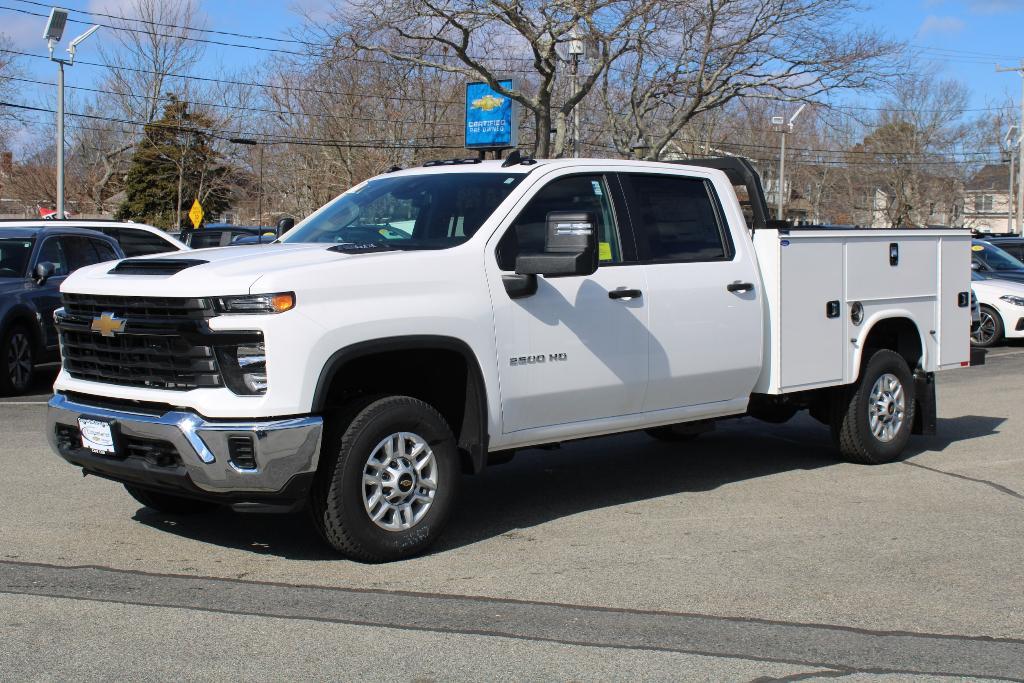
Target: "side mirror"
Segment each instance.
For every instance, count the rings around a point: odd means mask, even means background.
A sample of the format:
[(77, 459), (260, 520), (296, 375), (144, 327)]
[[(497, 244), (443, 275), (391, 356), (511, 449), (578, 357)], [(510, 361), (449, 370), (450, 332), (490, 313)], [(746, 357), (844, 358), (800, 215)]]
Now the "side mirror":
[(545, 250), (540, 254), (523, 254), (516, 258), (516, 273), (520, 275), (544, 275), (548, 277), (593, 274), (598, 268), (598, 247), (596, 221), (593, 214), (582, 212), (550, 212), (546, 219)]
[(37, 264), (33, 270), (33, 278), (37, 285), (44, 285), (48, 279), (53, 276), (56, 271), (56, 266), (51, 262), (45, 261)]
[(278, 238), (283, 234), (291, 229), (295, 224), (293, 217), (283, 217), (278, 221), (275, 233)]

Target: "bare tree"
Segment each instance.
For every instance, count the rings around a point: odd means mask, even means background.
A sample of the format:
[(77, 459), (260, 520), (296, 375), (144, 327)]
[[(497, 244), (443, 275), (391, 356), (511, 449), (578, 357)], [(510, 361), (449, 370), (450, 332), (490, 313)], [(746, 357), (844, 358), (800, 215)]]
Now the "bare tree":
[(672, 140), (698, 115), (724, 106), (738, 98), (759, 98), (786, 101), (813, 101), (837, 90), (870, 87), (899, 70), (896, 59), (902, 47), (873, 32), (848, 29), (851, 16), (858, 6), (855, 0), (685, 0), (666, 4), (665, 14), (638, 33), (636, 47), (604, 74), (603, 100), (613, 128), (612, 136), (619, 153), (628, 154), (632, 141), (644, 140), (649, 159), (658, 159)]
[[(662, 10), (656, 0), (334, 0), (333, 25), (327, 28), (326, 37), (338, 46), (353, 48), (355, 57), (366, 59), (378, 56), (488, 83), (493, 90), (519, 103), (532, 116), (535, 155), (548, 156), (552, 149), (562, 150), (568, 133), (568, 116), (593, 88), (610, 65), (633, 48), (636, 34)], [(566, 91), (561, 101), (556, 101), (559, 83), (566, 75), (565, 46), (573, 39), (588, 41), (596, 53), (574, 91)], [(518, 78), (515, 89), (504, 88), (500, 81), (513, 74)], [(552, 130), (556, 131), (553, 147), (549, 138)]]
[(956, 201), (963, 181), (976, 165), (972, 163), (970, 153), (974, 148), (976, 125), (963, 119), (963, 113), (969, 100), (969, 90), (962, 82), (940, 79), (934, 70), (907, 73), (893, 85), (892, 94), (863, 141), (848, 152), (849, 163), (858, 165), (863, 171), (861, 177), (871, 185), (863, 189), (873, 194), (877, 188), (885, 194), (883, 210), (886, 222), (892, 226), (920, 226), (939, 221), (949, 224), (957, 211)]

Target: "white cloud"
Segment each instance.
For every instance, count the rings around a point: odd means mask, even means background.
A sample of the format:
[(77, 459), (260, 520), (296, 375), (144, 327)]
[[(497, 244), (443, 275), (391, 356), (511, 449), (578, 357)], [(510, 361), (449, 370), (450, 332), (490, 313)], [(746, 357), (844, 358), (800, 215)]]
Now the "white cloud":
[(965, 26), (965, 22), (957, 17), (951, 16), (945, 16), (929, 15), (925, 19), (917, 32), (919, 36), (924, 36), (932, 34), (951, 34), (960, 32)]

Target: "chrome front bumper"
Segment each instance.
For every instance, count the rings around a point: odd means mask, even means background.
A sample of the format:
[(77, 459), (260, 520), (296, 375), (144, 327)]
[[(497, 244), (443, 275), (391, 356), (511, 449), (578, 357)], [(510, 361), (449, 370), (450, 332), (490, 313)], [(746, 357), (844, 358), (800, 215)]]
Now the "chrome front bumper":
[[(48, 403), (47, 436), (51, 446), (61, 457), (91, 473), (140, 486), (174, 491), (190, 495), (219, 494), (234, 500), (271, 499), (278, 496), (295, 498), (309, 484), (318, 464), (323, 424), (322, 418), (313, 416), (261, 421), (210, 421), (190, 412), (178, 411), (137, 413), (77, 403), (58, 393)], [(117, 451), (114, 455), (97, 454), (83, 447), (78, 432), (78, 417), (102, 420), (111, 423)], [(247, 437), (253, 448), (255, 467), (240, 467), (230, 458), (229, 437)], [(158, 461), (138, 455), (159, 452), (162, 458)]]

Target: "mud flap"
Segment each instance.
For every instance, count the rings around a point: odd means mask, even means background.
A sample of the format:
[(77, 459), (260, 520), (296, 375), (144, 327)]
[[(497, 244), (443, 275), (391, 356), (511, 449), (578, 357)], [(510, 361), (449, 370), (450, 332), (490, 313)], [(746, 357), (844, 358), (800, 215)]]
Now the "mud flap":
[(916, 402), (915, 416), (912, 430), (912, 434), (931, 435), (936, 434), (937, 412), (937, 402), (936, 398), (934, 374), (919, 371), (914, 374)]
[(985, 365), (986, 360), (987, 350), (983, 348), (971, 347), (970, 352), (970, 366), (976, 366)]

